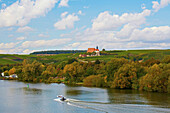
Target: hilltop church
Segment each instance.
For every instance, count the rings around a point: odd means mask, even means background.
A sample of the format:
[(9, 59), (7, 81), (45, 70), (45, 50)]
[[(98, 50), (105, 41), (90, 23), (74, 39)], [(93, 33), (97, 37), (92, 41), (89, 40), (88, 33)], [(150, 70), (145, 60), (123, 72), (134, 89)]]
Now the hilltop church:
[(95, 52), (97, 54), (94, 56), (100, 56), (100, 52), (98, 48), (98, 46), (95, 47), (97, 48), (88, 48), (87, 53), (91, 53)]

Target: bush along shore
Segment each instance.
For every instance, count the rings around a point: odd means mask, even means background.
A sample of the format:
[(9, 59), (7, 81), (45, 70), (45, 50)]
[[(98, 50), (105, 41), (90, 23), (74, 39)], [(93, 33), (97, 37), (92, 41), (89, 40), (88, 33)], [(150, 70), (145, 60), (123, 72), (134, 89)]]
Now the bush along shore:
[[(76, 61), (78, 60), (73, 58), (66, 61), (61, 62), (58, 64), (47, 64), (41, 63), (35, 60), (33, 60), (27, 59), (23, 60), (22, 64), (10, 65), (1, 65), (0, 70), (0, 72), (4, 72), (4, 76), (8, 76), (12, 74), (16, 74), (18, 75), (18, 79), (19, 81), (30, 82), (34, 82), (57, 83), (76, 84), (80, 85), (81, 84), (85, 86), (94, 87), (103, 87), (123, 89), (132, 89), (149, 91), (156, 92), (161, 92), (170, 93), (170, 56), (166, 56), (163, 60), (157, 60), (153, 58), (149, 59), (144, 62), (132, 61), (122, 58), (115, 58), (108, 61), (107, 62), (98, 60), (98, 59), (94, 62), (88, 61), (90, 62), (84, 62)], [(2, 76), (0, 79), (4, 79)]]

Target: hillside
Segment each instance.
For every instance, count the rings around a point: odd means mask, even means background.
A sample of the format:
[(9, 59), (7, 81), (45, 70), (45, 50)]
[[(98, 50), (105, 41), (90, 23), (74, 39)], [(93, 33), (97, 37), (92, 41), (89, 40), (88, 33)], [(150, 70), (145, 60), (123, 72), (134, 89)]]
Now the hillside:
[[(89, 57), (83, 58), (79, 58), (80, 59), (85, 61), (90, 60), (88, 61), (93, 61), (97, 59), (104, 61), (106, 61), (106, 62), (113, 58), (123, 58), (135, 61), (146, 61), (148, 59), (152, 58), (152, 57), (156, 59), (162, 60), (166, 55), (170, 55), (170, 50), (129, 50), (127, 51), (121, 50), (119, 51), (102, 51), (101, 54), (102, 54), (101, 56)], [(76, 53), (58, 54), (49, 56), (43, 55), (45, 56), (40, 56), (32, 54), (30, 55), (19, 55), (1, 54), (0, 57), (0, 65), (9, 64), (15, 64), (20, 63), (25, 59), (29, 59), (36, 60), (42, 63), (46, 63), (50, 64), (54, 63), (57, 64), (63, 61), (66, 61), (71, 58), (78, 58), (78, 57), (79, 55), (80, 54), (84, 54), (87, 52), (80, 52), (82, 53)]]
[(113, 58), (123, 58), (135, 61), (145, 61), (151, 58), (153, 58), (161, 60), (167, 55), (170, 55), (170, 50), (130, 50), (124, 51), (126, 50), (122, 50), (118, 51), (117, 50), (113, 51), (103, 51), (99, 52), (101, 53), (101, 56), (92, 57), (80, 58), (83, 60), (88, 60), (92, 61), (97, 59), (101, 60), (108, 61)]
[(41, 54), (63, 54), (76, 53), (86, 52), (86, 50), (53, 50), (49, 51), (41, 51), (30, 53), (34, 55)]

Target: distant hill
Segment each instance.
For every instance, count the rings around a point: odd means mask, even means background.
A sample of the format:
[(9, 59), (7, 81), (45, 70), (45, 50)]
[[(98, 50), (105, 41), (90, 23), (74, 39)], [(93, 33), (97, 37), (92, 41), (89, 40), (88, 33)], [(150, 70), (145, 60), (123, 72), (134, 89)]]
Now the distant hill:
[(49, 51), (40, 51), (31, 53), (32, 55), (41, 54), (64, 54), (73, 53), (77, 53), (86, 52), (88, 50), (53, 50)]
[[(15, 64), (22, 63), (23, 60), (26, 59), (36, 60), (42, 63), (51, 64), (58, 64), (64, 61), (68, 61), (68, 59), (73, 58), (77, 58), (80, 56), (78, 55), (82, 52), (86, 53), (86, 50), (58, 50), (54, 51), (43, 51), (31, 53), (31, 55), (27, 55), (7, 54), (0, 54), (0, 65)], [(94, 61), (98, 59), (98, 60), (105, 61), (109, 61), (114, 58), (124, 58), (129, 60), (129, 61), (133, 60), (134, 61), (145, 61), (152, 58), (156, 59), (161, 60), (166, 56), (170, 56), (170, 50), (126, 50), (112, 50), (108, 51), (101, 51), (101, 56), (87, 57), (83, 58), (79, 58), (82, 61)], [(40, 54), (44, 54), (45, 55), (42, 55)], [(49, 55), (52, 54), (54, 55)]]

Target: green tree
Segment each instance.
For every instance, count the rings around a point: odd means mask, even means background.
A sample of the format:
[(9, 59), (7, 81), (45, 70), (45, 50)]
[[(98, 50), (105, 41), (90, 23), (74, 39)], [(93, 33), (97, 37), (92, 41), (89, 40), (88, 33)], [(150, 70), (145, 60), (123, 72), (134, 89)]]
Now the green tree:
[(106, 65), (106, 69), (108, 77), (107, 76), (107, 81), (113, 81), (114, 77), (114, 73), (122, 66), (124, 66), (122, 65), (128, 63), (128, 60), (127, 60), (123, 58), (119, 59), (111, 59), (111, 61), (109, 61)]
[(16, 70), (13, 66), (12, 70), (11, 68), (8, 73), (9, 73), (9, 75), (15, 74)]
[(96, 58), (95, 64), (100, 64), (100, 61), (97, 59)]
[(23, 75), (22, 79), (23, 77), (23, 81), (31, 81), (29, 82), (33, 81), (33, 79), (38, 77), (41, 76), (42, 71), (43, 73), (44, 67), (41, 63), (40, 63), (36, 61), (33, 61), (30, 65), (29, 62), (25, 61), (24, 60), (23, 65), (24, 65), (22, 71)]
[(42, 78), (44, 79), (48, 79), (50, 77), (55, 77), (57, 74), (57, 69), (56, 71), (55, 67), (56, 66), (51, 65), (47, 66), (46, 70), (42, 72)]
[(68, 79), (70, 83), (73, 82), (81, 82), (83, 80), (83, 76), (82, 76), (84, 72), (83, 67), (84, 66), (82, 66), (77, 62), (75, 62), (71, 64), (68, 64), (65, 66), (63, 71), (65, 75), (66, 79)]
[(73, 58), (68, 60), (68, 64), (70, 64), (74, 62), (77, 62), (77, 59)]
[(143, 66), (148, 66), (149, 67), (154, 65), (155, 64), (159, 64), (160, 62), (160, 61), (153, 58), (146, 60), (143, 64), (145, 65)]
[(170, 63), (170, 55), (167, 56), (166, 55), (162, 61), (162, 63), (168, 63), (166, 64)]
[(86, 86), (90, 86), (101, 87), (105, 87), (106, 85), (106, 84), (103, 77), (101, 76), (103, 75), (93, 75), (86, 77), (83, 81), (83, 85)]
[(9, 76), (9, 73), (7, 69), (4, 73), (4, 76)]
[(148, 69), (148, 73), (145, 76), (141, 77), (139, 84), (140, 86), (140, 90), (152, 91), (163, 92), (168, 92), (168, 81), (170, 74), (170, 64), (163, 64), (157, 65), (159, 64), (154, 64), (153, 66)]
[(119, 69), (114, 75), (114, 80), (111, 86), (113, 88), (122, 88), (120, 89), (126, 88), (130, 89), (133, 88), (133, 84), (136, 84), (137, 80), (137, 73), (136, 75), (137, 70), (136, 69), (133, 65), (129, 64), (124, 64), (123, 66), (119, 68)]

